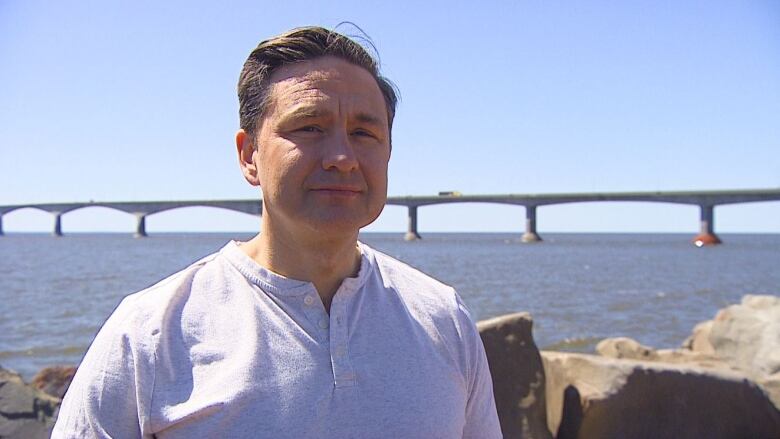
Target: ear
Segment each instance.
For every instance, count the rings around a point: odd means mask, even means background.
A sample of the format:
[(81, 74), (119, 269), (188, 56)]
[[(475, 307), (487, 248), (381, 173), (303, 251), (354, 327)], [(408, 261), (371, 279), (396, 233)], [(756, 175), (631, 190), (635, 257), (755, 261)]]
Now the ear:
[(245, 132), (242, 128), (236, 134), (235, 138), (239, 162), (240, 167), (244, 176), (248, 183), (254, 186), (259, 186), (260, 184), (257, 165), (255, 160), (257, 152), (255, 145), (254, 137)]

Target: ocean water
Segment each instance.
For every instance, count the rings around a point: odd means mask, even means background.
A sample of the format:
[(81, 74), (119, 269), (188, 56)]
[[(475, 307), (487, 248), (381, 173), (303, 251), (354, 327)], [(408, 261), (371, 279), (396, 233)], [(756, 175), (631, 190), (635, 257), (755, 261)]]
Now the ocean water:
[[(690, 244), (691, 236), (683, 234), (545, 234), (543, 244), (519, 244), (517, 234), (455, 233), (427, 234), (418, 242), (404, 242), (400, 233), (371, 233), (360, 236), (362, 241), (457, 288), (476, 320), (517, 311), (528, 311), (533, 315), (535, 340), (541, 348), (590, 352), (599, 340), (606, 337), (627, 336), (654, 347), (677, 347), (689, 334), (695, 323), (712, 318), (718, 309), (740, 301), (744, 294), (780, 295), (780, 234), (722, 234), (725, 245), (699, 249)], [(231, 239), (248, 240), (252, 234), (154, 234), (141, 240), (125, 234), (71, 234), (58, 239), (44, 234), (9, 234), (0, 238), (0, 365), (19, 371), (27, 380), (42, 367), (55, 364), (77, 364), (100, 326), (125, 295), (138, 291), (220, 248)]]

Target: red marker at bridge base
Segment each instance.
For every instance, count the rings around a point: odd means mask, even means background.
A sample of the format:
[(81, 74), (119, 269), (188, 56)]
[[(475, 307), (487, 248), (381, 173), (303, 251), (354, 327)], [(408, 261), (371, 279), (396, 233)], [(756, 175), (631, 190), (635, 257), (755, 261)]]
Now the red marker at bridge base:
[(713, 233), (703, 233), (696, 236), (692, 241), (697, 247), (710, 246), (715, 245), (722, 244), (721, 240), (718, 236)]

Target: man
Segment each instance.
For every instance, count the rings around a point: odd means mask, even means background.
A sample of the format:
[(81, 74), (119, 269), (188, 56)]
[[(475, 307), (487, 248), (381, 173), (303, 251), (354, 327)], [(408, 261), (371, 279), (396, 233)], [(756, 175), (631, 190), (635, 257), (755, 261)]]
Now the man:
[(263, 189), (263, 212), (260, 233), (247, 243), (231, 242), (218, 252), (146, 290), (127, 297), (102, 328), (85, 357), (63, 403), (53, 437), (119, 437), (404, 438), (501, 438), (485, 351), (473, 323), (455, 290), (357, 241), (359, 229), (375, 220), (385, 205), (392, 122), (397, 99), (393, 86), (379, 74), (376, 62), (359, 44), (337, 33), (316, 27), (296, 29), (261, 43), (246, 60), (239, 82), (241, 128), (235, 137), (240, 165), (246, 181)]

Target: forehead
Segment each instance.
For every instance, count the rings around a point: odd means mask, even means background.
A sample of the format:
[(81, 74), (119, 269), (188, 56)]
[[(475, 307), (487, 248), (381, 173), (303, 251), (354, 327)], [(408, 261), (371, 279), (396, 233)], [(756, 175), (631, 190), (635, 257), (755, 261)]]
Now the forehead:
[(269, 101), (271, 113), (278, 112), (300, 105), (317, 105), (338, 104), (341, 109), (378, 112), (377, 117), (387, 120), (384, 98), (375, 79), (367, 70), (338, 58), (327, 56), (308, 61), (282, 66), (271, 75)]

